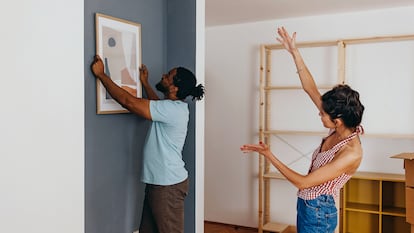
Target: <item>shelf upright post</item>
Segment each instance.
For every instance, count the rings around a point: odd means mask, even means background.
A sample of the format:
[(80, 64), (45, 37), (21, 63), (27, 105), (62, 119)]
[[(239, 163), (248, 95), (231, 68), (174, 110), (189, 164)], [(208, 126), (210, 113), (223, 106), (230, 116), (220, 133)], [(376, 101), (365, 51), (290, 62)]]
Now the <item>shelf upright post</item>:
[[(381, 179), (379, 182), (379, 213), (382, 213), (383, 211), (383, 182)], [(379, 232), (377, 233), (382, 233), (383, 231), (382, 227), (383, 223), (381, 222), (383, 222), (383, 218), (382, 214), (379, 214)]]
[[(260, 141), (264, 141), (264, 106), (265, 102), (264, 97), (264, 75), (265, 77), (264, 70), (265, 70), (264, 63), (265, 46), (261, 44), (260, 49), (260, 71), (259, 90), (260, 94), (259, 99), (260, 97), (259, 108), (259, 139)], [(259, 188), (258, 215), (258, 231), (259, 233), (263, 233), (263, 169), (263, 157), (259, 155), (259, 179), (258, 184)]]
[[(264, 211), (264, 224), (270, 222), (270, 180), (268, 179), (264, 179), (264, 192), (265, 190), (264, 197), (265, 204)], [(270, 91), (267, 90), (265, 93), (265, 101), (264, 124), (264, 130), (266, 131), (270, 130), (270, 106), (271, 108), (270, 99)], [(266, 51), (266, 69), (265, 84), (265, 88), (271, 86), (271, 60), (272, 50), (267, 48)], [(270, 164), (267, 159), (264, 159), (265, 168), (264, 169), (264, 174), (269, 173), (270, 168)], [(270, 142), (269, 135), (265, 135), (264, 142), (266, 144), (270, 146)]]
[(344, 41), (340, 40), (339, 42), (338, 40), (338, 83), (341, 84), (345, 84), (345, 80), (346, 60), (346, 52), (345, 45)]

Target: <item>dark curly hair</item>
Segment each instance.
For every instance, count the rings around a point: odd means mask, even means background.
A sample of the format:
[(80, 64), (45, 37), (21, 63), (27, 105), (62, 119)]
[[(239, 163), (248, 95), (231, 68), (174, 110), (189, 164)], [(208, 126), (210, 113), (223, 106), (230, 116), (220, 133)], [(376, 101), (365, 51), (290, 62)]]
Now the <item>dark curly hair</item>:
[(176, 75), (173, 79), (173, 82), (176, 87), (178, 87), (177, 98), (181, 99), (185, 99), (189, 95), (193, 96), (192, 100), (196, 99), (197, 100), (201, 100), (203, 97), (205, 92), (204, 87), (202, 84), (200, 84), (196, 86), (197, 81), (195, 75), (189, 70), (183, 67), (179, 67), (178, 66)]
[(342, 119), (346, 127), (351, 128), (357, 127), (361, 123), (364, 110), (364, 107), (360, 101), (359, 97), (359, 93), (351, 88), (347, 84), (342, 84), (336, 86), (331, 90), (322, 95), (322, 107), (325, 112), (330, 116), (331, 120), (337, 119), (338, 118)]

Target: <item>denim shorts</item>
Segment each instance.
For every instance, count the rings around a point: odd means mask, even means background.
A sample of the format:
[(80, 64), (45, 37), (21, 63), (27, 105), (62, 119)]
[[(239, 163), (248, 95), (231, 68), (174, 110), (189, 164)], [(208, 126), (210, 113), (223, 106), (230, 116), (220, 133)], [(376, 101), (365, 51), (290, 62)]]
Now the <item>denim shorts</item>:
[(315, 199), (309, 200), (305, 200), (298, 197), (297, 204), (297, 233), (333, 233), (337, 225), (338, 219), (338, 215), (337, 210), (333, 196), (329, 195), (321, 195)]

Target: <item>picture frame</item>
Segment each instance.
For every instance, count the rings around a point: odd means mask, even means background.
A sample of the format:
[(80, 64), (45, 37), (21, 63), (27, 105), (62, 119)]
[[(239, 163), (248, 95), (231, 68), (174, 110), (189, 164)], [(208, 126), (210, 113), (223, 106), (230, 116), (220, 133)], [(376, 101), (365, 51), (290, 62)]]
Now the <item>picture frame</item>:
[[(96, 54), (99, 55), (104, 63), (105, 72), (116, 84), (136, 97), (142, 97), (142, 87), (139, 78), (139, 68), (141, 65), (141, 24), (99, 13), (95, 13), (96, 40)], [(99, 79), (97, 79), (96, 89), (97, 109), (97, 114), (104, 114), (127, 113), (130, 112), (123, 107), (111, 97)]]

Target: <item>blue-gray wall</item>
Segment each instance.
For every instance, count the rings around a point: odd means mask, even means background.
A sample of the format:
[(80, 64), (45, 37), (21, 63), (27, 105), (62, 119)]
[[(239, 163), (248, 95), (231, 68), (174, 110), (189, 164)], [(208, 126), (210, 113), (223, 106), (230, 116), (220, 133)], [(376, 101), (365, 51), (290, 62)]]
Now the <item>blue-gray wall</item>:
[[(167, 31), (167, 63), (168, 67), (183, 66), (191, 70), (195, 73), (196, 61), (196, 0), (167, 0), (168, 3), (167, 8), (168, 16)], [(189, 196), (186, 198), (185, 221), (186, 219), (185, 232), (190, 233), (195, 233), (195, 224), (188, 224), (191, 223), (195, 223), (195, 169), (196, 165), (195, 150), (195, 104), (189, 97), (187, 100), (189, 104), (190, 113), (189, 128), (186, 143), (183, 152), (183, 157), (186, 162), (186, 167), (189, 172), (190, 182), (190, 187)]]
[[(150, 81), (153, 85), (160, 80), (162, 74), (172, 67), (178, 65), (187, 67), (195, 72), (195, 0), (122, 0), (118, 1), (104, 0), (85, 0), (85, 145), (85, 233), (130, 233), (138, 228), (140, 220), (142, 204), (144, 193), (144, 186), (139, 180), (140, 174), (143, 143), (150, 123), (132, 114), (96, 115), (96, 84), (89, 67), (95, 52), (95, 29), (94, 16), (96, 12), (140, 23), (142, 27), (142, 61), (149, 69)], [(193, 233), (195, 228), (195, 118), (195, 105), (190, 100), (190, 118), (189, 129), (183, 155), (190, 178), (190, 193), (186, 200), (185, 227), (185, 232)]]

